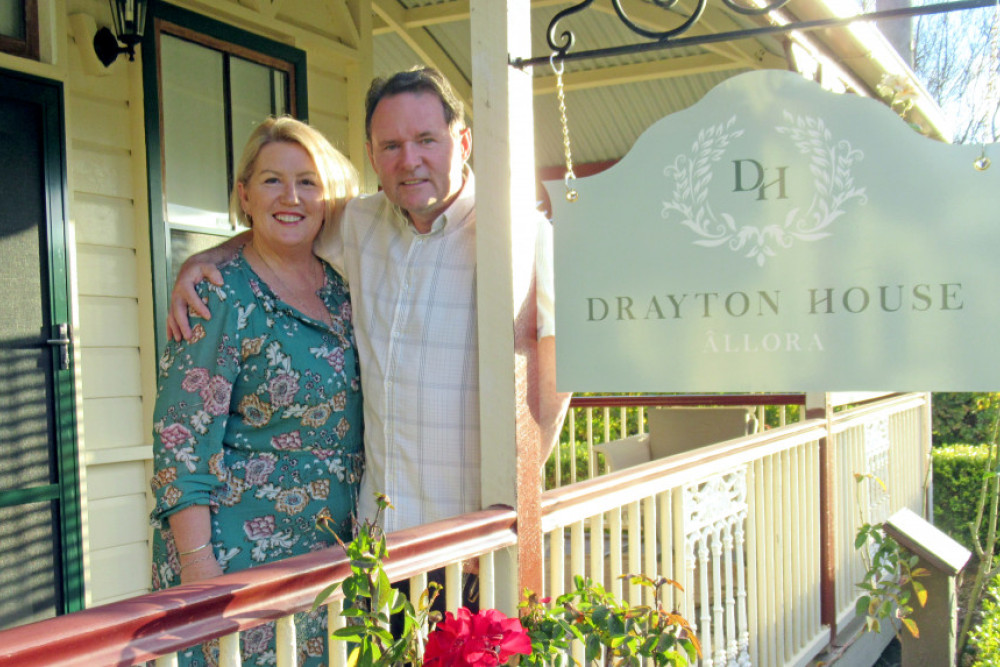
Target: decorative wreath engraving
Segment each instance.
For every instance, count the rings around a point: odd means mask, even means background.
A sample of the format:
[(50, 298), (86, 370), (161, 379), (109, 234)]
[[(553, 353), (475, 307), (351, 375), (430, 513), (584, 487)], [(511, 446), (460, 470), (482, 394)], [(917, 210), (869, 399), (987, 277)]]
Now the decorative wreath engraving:
[(850, 169), (854, 163), (864, 158), (863, 152), (853, 148), (847, 140), (836, 142), (821, 118), (794, 115), (785, 110), (784, 115), (787, 125), (774, 128), (780, 133), (789, 136), (801, 153), (810, 158), (810, 170), (814, 179), (814, 195), (808, 210), (801, 216), (799, 206), (789, 210), (783, 223), (764, 226), (739, 225), (732, 215), (724, 212), (717, 215), (708, 203), (709, 185), (712, 179), (712, 166), (723, 157), (731, 141), (743, 134), (743, 129), (733, 129), (736, 119), (735, 114), (726, 122), (701, 130), (693, 144), (690, 154), (678, 156), (673, 164), (664, 167), (664, 175), (674, 179), (673, 200), (663, 202), (662, 217), (669, 220), (671, 210), (682, 215), (680, 222), (702, 237), (693, 244), (708, 247), (727, 245), (733, 252), (743, 252), (761, 266), (781, 248), (790, 248), (795, 241), (816, 241), (830, 235), (826, 228), (844, 213), (844, 205), (854, 198), (866, 204), (865, 188), (856, 188)]

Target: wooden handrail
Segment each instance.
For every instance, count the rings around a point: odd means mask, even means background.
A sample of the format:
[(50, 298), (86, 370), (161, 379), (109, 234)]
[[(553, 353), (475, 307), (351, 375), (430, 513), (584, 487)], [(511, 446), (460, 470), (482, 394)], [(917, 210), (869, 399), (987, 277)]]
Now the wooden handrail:
[[(134, 665), (225, 634), (245, 630), (271, 620), (310, 608), (315, 596), (332, 582), (341, 580), (350, 573), (350, 564), (342, 548), (336, 547), (221, 576), (208, 582), (188, 584), (22, 626), (0, 632), (0, 667), (15, 667), (51, 665), (89, 667), (100, 665)], [(507, 507), (476, 512), (390, 534), (387, 539), (390, 554), (385, 569), (393, 581), (516, 543), (515, 512)]]
[(759, 433), (718, 443), (620, 470), (569, 485), (545, 491), (542, 496), (543, 528), (546, 531), (645, 497), (705, 475), (708, 467), (728, 468), (824, 437), (826, 433), (826, 420), (814, 419), (791, 424)]

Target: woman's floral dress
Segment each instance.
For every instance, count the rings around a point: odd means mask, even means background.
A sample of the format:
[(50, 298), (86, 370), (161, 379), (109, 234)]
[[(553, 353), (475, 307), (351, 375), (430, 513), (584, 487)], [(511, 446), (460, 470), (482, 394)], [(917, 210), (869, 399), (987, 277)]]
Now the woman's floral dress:
[[(332, 315), (332, 327), (308, 317), (278, 299), (240, 254), (221, 270), (226, 283), (220, 288), (204, 282), (198, 287), (213, 316), (207, 321), (192, 315), (193, 335), (191, 342), (169, 343), (160, 362), (154, 424), (154, 476), (150, 482), (156, 497), (152, 584), (155, 591), (180, 584), (179, 561), (167, 518), (173, 513), (193, 505), (209, 505), (214, 553), (224, 571), (231, 572), (334, 545), (333, 536), (316, 528), (318, 518), (329, 517), (341, 537), (349, 541), (363, 467), (362, 398), (348, 291), (341, 278), (325, 264), (326, 280), (319, 293)], [(320, 612), (296, 615), (300, 664), (321, 664), (325, 653), (326, 619)], [(274, 627), (269, 623), (243, 634), (243, 665), (275, 665)], [(217, 654), (217, 641), (181, 651), (180, 665), (213, 665)]]

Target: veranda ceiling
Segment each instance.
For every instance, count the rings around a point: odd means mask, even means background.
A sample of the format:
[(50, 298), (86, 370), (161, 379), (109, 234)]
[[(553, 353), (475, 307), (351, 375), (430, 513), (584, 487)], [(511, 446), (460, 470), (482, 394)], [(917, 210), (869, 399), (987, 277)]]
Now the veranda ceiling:
[[(580, 164), (619, 159), (649, 125), (665, 115), (690, 106), (725, 78), (756, 68), (804, 68), (801, 49), (797, 58), (788, 56), (788, 37), (775, 36), (566, 63), (566, 103), (575, 163)], [(374, 63), (377, 76), (424, 62), (438, 67), (453, 81), (471, 109), (471, 59), (468, 0), (372, 0), (375, 13)], [(830, 82), (830, 70), (840, 67), (839, 78), (847, 89), (870, 96), (885, 71), (911, 75), (908, 67), (875, 30), (869, 29), (867, 35), (837, 27), (794, 38), (825, 61), (824, 83)], [(553, 72), (547, 65), (535, 68), (536, 161), (539, 167), (560, 165), (563, 154)], [(618, 21), (609, 0), (597, 0), (591, 8), (560, 23), (560, 29), (572, 29), (576, 38), (575, 50), (616, 46), (641, 41)], [(686, 36), (730, 31), (768, 24), (775, 19), (743, 17), (724, 10), (720, 0), (710, 0), (701, 21)], [(559, 11), (577, 3), (564, 0), (532, 0), (532, 55), (546, 55), (550, 50), (544, 37), (550, 20)], [(633, 20), (651, 30), (672, 28), (683, 19), (644, 0), (624, 0), (623, 5)], [(839, 0), (793, 0), (783, 19), (810, 19), (858, 13), (857, 4), (830, 8)], [(940, 112), (929, 98), (920, 100), (916, 121), (925, 123), (935, 135), (941, 126)]]

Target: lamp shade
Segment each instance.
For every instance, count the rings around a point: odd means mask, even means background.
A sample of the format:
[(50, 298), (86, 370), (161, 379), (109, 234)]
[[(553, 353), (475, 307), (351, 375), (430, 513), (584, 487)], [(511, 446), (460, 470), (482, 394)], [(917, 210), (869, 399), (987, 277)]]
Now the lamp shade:
[(110, 4), (116, 36), (124, 44), (130, 47), (136, 44), (141, 40), (144, 29), (147, 8), (148, 4), (147, 0), (110, 0)]

